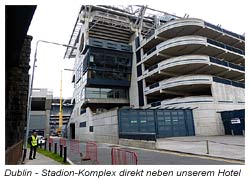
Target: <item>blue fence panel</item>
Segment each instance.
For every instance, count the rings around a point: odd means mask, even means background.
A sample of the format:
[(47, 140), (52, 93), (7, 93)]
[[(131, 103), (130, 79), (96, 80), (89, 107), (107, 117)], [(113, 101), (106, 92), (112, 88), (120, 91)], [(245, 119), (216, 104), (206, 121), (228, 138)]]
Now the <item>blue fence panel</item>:
[(149, 109), (145, 110), (137, 109), (119, 109), (119, 137), (122, 138), (140, 139), (153, 140), (157, 137), (162, 137), (185, 136), (190, 136), (195, 135), (194, 128), (194, 124), (193, 119), (192, 110), (186, 109)]

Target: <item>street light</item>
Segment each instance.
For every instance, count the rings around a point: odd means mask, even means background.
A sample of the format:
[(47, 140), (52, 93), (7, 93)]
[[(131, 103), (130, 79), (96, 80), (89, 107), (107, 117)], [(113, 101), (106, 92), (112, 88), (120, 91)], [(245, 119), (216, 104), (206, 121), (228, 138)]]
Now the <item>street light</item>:
[(36, 46), (34, 56), (34, 62), (32, 68), (31, 81), (30, 79), (29, 86), (28, 98), (27, 105), (27, 117), (26, 132), (24, 141), (24, 145), (23, 162), (22, 160), (23, 164), (26, 157), (27, 151), (27, 141), (29, 133), (30, 118), (31, 104), (31, 98), (33, 86), (34, 74), (35, 69), (37, 60), (37, 51), (38, 45), (41, 41), (41, 43), (45, 43), (57, 45), (66, 47), (70, 47), (75, 49), (77, 47), (73, 46), (54, 42), (42, 40), (38, 40), (36, 43)]

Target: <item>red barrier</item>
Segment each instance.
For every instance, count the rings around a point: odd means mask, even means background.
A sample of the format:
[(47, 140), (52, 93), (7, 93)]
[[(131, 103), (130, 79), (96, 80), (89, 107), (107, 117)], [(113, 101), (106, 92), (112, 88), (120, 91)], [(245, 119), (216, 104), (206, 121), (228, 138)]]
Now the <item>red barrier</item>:
[(85, 156), (83, 157), (81, 157), (81, 161), (92, 160), (94, 163), (99, 164), (97, 153), (97, 144), (94, 142), (87, 142), (86, 145)]
[(137, 165), (138, 161), (138, 157), (136, 152), (130, 151), (125, 149), (113, 148), (111, 150), (111, 155), (112, 165)]
[(49, 143), (53, 144), (53, 138), (49, 138), (49, 142), (48, 140)]
[(61, 146), (62, 144), (65, 148), (66, 144), (66, 138), (60, 138), (59, 142)]
[(70, 152), (73, 153), (79, 153), (79, 140), (70, 140)]

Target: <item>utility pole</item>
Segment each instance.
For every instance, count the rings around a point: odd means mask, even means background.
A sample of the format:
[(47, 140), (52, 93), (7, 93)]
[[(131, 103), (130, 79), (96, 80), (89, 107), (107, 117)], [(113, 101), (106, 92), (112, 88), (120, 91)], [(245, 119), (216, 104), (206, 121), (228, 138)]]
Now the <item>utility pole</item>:
[(61, 136), (62, 135), (62, 131), (63, 119), (62, 104), (62, 71), (61, 69), (61, 73), (60, 88), (60, 105), (59, 118), (59, 122), (58, 135)]

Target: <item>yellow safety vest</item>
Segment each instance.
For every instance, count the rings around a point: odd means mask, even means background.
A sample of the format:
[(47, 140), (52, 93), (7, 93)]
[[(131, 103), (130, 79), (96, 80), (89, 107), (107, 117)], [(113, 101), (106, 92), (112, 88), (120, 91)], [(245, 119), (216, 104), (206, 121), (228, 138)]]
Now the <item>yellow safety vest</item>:
[(31, 137), (32, 137), (31, 144), (33, 146), (37, 146), (37, 136), (36, 138), (33, 134)]

